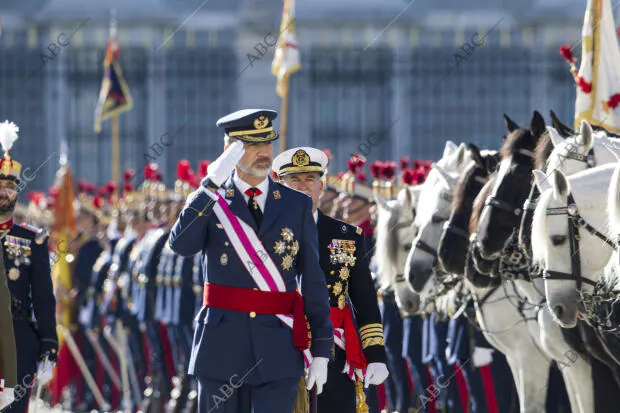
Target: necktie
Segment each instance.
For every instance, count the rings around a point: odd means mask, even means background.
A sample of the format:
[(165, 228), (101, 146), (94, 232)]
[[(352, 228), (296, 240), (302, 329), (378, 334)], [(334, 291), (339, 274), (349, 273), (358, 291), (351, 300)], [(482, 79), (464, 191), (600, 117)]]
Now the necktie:
[(256, 201), (255, 197), (262, 193), (260, 189), (253, 187), (246, 190), (245, 194), (249, 196), (248, 204), (250, 212), (254, 219), (259, 229), (262, 221), (263, 214), (257, 202)]

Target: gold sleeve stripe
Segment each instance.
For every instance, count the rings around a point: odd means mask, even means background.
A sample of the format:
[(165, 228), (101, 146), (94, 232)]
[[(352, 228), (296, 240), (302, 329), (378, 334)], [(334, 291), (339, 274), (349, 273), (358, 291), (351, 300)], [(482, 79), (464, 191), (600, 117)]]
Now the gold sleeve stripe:
[(383, 337), (374, 337), (362, 341), (362, 348), (365, 349), (370, 346), (376, 345), (380, 345), (382, 346), (384, 345), (384, 341)]
[(366, 331), (360, 334), (361, 338), (362, 337), (370, 335), (383, 335), (383, 330), (377, 329), (374, 330)]
[(363, 326), (359, 329), (360, 333), (360, 334), (369, 329), (376, 328), (381, 328), (382, 330), (382, 324), (378, 323), (370, 323), (372, 324), (367, 324)]
[(361, 338), (362, 341), (372, 338), (383, 338), (383, 335), (381, 334), (376, 334), (372, 335), (367, 335)]

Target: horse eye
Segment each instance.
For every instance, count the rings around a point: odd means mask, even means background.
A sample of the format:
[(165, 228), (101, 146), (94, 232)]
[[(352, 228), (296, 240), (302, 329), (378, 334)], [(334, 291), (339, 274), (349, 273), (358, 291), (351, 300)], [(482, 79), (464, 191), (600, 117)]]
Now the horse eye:
[(412, 246), (412, 243), (406, 243), (404, 246), (404, 250), (407, 252), (411, 250)]
[(567, 237), (563, 235), (554, 235), (556, 236), (551, 236), (551, 241), (554, 246), (558, 246), (564, 244), (566, 241)]
[(439, 223), (443, 221), (444, 221), (443, 218), (437, 216), (433, 216), (432, 219), (432, 223), (435, 224)]

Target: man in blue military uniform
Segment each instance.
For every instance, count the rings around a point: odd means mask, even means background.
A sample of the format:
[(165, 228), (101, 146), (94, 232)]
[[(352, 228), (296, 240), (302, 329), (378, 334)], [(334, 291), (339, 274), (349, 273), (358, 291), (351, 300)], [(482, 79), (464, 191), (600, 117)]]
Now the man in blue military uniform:
[(2, 241), (6, 271), (12, 302), (13, 323), (17, 348), (17, 363), (18, 383), (29, 389), (15, 395), (15, 401), (3, 411), (14, 413), (24, 413), (28, 410), (29, 394), (35, 373), (40, 384), (44, 384), (51, 379), (53, 366), (57, 360), (58, 342), (55, 317), (56, 303), (53, 291), (47, 242), (47, 234), (43, 231), (25, 224), (13, 225), (12, 215), (18, 198), (18, 188), (21, 164), (10, 158), (8, 152), (17, 138), (18, 126), (6, 121), (0, 125), (0, 142), (4, 150), (4, 156), (0, 161), (0, 236)]
[[(370, 271), (362, 229), (327, 216), (317, 208), (323, 185), (322, 177), (328, 162), (326, 154), (320, 150), (308, 147), (297, 147), (284, 152), (275, 157), (272, 169), (286, 185), (310, 196), (313, 202), (313, 216), (318, 226), (320, 264), (328, 284), (332, 320), (336, 340), (335, 359), (328, 367), (328, 382), (318, 401), (318, 410), (324, 413), (356, 413), (365, 404), (363, 386), (379, 385), (388, 377), (383, 332), (376, 293)], [(359, 328), (359, 337), (356, 330), (352, 308)], [(366, 369), (364, 376), (361, 369)]]
[[(312, 202), (307, 196), (269, 179), (272, 160), (272, 141), (279, 137), (272, 124), (277, 114), (269, 110), (241, 110), (218, 120), (217, 125), (225, 129), (225, 151), (210, 167), (201, 187), (190, 196), (171, 233), (170, 244), (173, 250), (184, 257), (200, 252), (207, 257), (204, 270), (205, 284), (202, 309), (197, 317), (197, 325), (189, 371), (199, 380), (199, 411), (204, 412), (217, 408), (219, 412), (288, 413), (293, 411), (296, 394), (306, 397), (300, 381), (304, 373), (304, 365), (308, 366), (307, 389), (316, 386), (319, 395), (327, 378), (327, 366), (334, 342), (326, 282), (319, 263), (317, 230), (312, 215)], [(298, 291), (300, 283), (302, 297)]]

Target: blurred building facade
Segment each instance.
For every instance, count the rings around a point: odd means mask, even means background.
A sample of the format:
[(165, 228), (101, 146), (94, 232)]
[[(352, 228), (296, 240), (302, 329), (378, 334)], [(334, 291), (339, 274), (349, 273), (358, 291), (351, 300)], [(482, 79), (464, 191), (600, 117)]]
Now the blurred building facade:
[[(291, 77), (287, 146), (307, 145), (330, 149), (334, 157), (330, 171), (344, 170), (349, 154), (361, 151), (371, 160), (397, 159), (405, 155), (435, 160), (441, 156), (445, 140), (475, 143), (485, 148), (498, 148), (505, 133), (503, 112), (522, 124), (529, 123), (533, 110), (539, 110), (547, 120), (551, 108), (569, 125), (574, 117), (574, 82), (558, 51), (559, 44), (579, 44), (585, 4), (568, 0), (470, 1), (401, 0), (365, 1), (297, 0), (296, 27), (303, 68)], [(281, 1), (253, 0), (87, 0), (3, 0), (0, 4), (1, 35), (0, 40), (0, 120), (9, 119), (20, 125), (20, 138), (11, 154), (37, 174), (28, 189), (45, 189), (51, 185), (62, 141), (66, 140), (74, 175), (101, 184), (111, 178), (111, 124), (105, 120), (101, 134), (93, 132), (94, 112), (103, 73), (103, 59), (108, 38), (110, 9), (116, 9), (122, 68), (134, 100), (134, 109), (120, 115), (121, 169), (135, 168), (140, 179), (145, 162), (156, 159), (169, 185), (173, 183), (177, 159), (189, 159), (196, 168), (199, 160), (216, 158), (222, 150), (223, 134), (214, 124), (219, 117), (237, 109), (257, 107), (280, 110), (281, 101), (275, 92), (275, 79), (270, 69), (281, 17)], [(580, 57), (581, 48), (577, 45), (574, 56)]]

